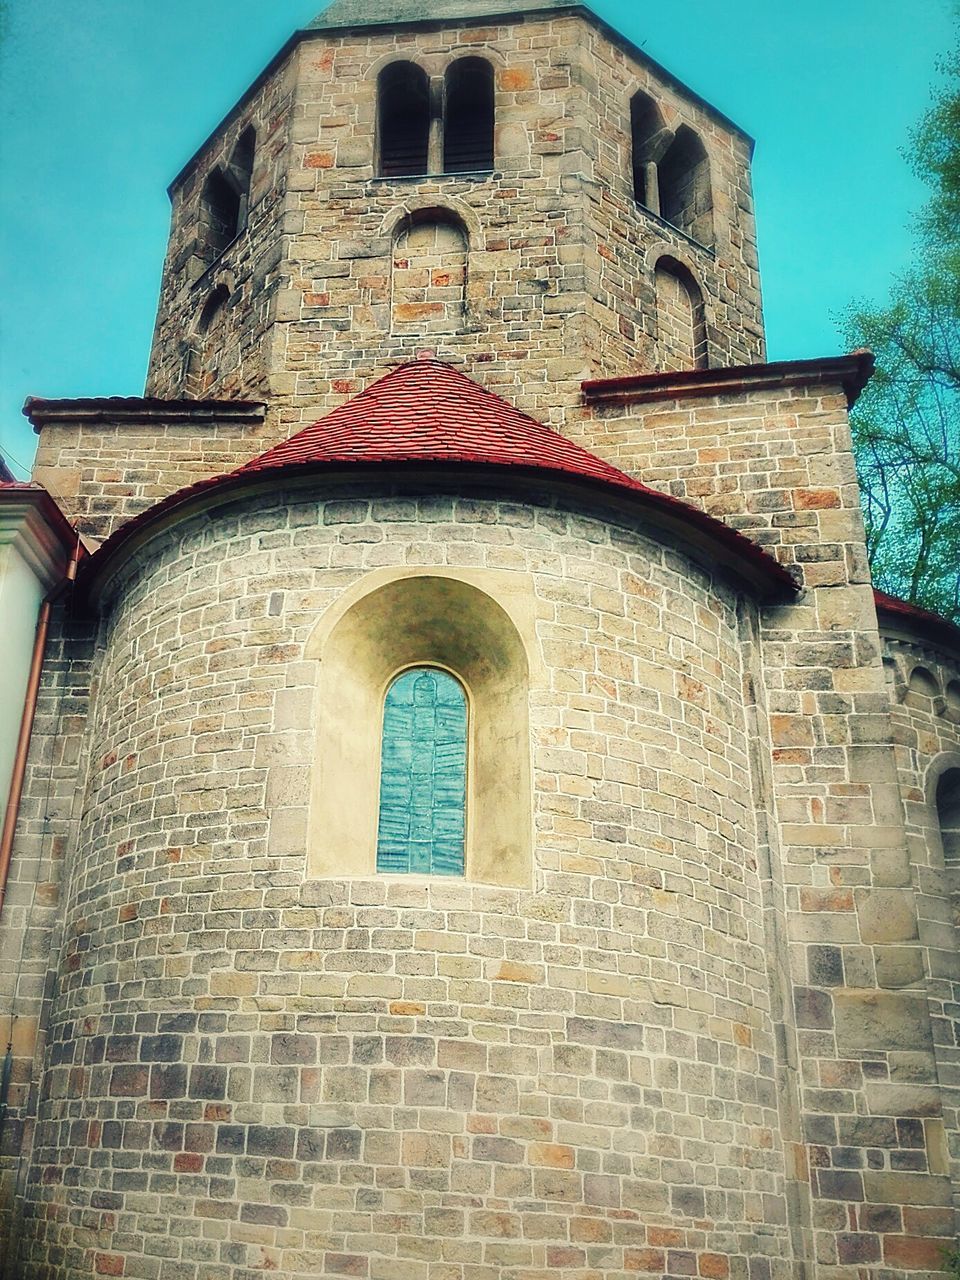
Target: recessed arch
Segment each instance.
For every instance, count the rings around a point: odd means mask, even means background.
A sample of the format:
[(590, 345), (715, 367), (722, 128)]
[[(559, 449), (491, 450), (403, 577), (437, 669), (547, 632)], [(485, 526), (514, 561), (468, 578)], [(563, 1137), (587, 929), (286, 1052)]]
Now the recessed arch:
[(907, 688), (907, 696), (913, 695), (919, 697), (933, 699), (940, 696), (940, 685), (935, 675), (925, 666), (917, 663), (912, 669), (909, 676)]
[(474, 246), (480, 241), (483, 231), (483, 225), (475, 210), (463, 201), (444, 193), (443, 206), (438, 206), (436, 196), (409, 196), (387, 213), (381, 224), (379, 233), (382, 238), (394, 239), (400, 226), (406, 222), (414, 223), (422, 217), (440, 209), (446, 217), (457, 220), (465, 231), (470, 244)]
[(509, 612), (486, 591), (460, 577), (427, 572), (373, 581), (377, 584), (337, 609), (310, 642), (309, 653), (320, 659), (319, 724), (311, 804), (308, 874), (322, 878), (376, 874), (380, 787), (380, 750), (384, 696), (397, 674), (407, 669), (429, 667), (449, 671), (461, 683), (469, 703), (465, 860), (467, 880), (514, 886), (529, 885), (532, 874), (532, 810), (528, 698), (530, 671), (527, 646)]
[(470, 243), (467, 228), (456, 213), (446, 207), (424, 207), (410, 214), (397, 225), (394, 232), (391, 277), (391, 332), (400, 335), (422, 336), (457, 332), (464, 328), (467, 310), (467, 281)]
[(688, 267), (672, 255), (658, 258), (654, 270), (657, 313), (657, 335), (658, 367), (662, 370), (702, 369), (708, 367), (708, 350), (705, 306), (702, 292), (696, 279)]
[(224, 282), (219, 282), (206, 298), (199, 312), (196, 329), (197, 333), (201, 336), (208, 334), (222, 316), (230, 297), (230, 290)]
[(181, 378), (185, 393), (192, 396), (200, 395), (217, 376), (217, 358), (221, 345), (221, 333), (230, 297), (230, 289), (224, 281), (220, 281), (207, 295), (197, 314), (191, 335), (185, 344)]

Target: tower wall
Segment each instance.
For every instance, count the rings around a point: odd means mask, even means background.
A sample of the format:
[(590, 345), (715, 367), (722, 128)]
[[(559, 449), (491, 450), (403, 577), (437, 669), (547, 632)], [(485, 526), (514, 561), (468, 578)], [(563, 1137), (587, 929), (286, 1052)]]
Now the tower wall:
[[(267, 384), (286, 431), (323, 413), (390, 364), (411, 358), (426, 345), (444, 358), (466, 362), (473, 374), (545, 420), (561, 423), (585, 377), (647, 371), (677, 363), (668, 325), (657, 318), (656, 267), (664, 255), (690, 273), (703, 297), (704, 360), (715, 365), (759, 360), (764, 352), (749, 176), (750, 140), (625, 43), (579, 14), (427, 27), (318, 32), (304, 39), (281, 67), (232, 116), (174, 187), (173, 226), (148, 387), (152, 395), (184, 392), (183, 339), (213, 289), (224, 279), (232, 298), (225, 316), (218, 378), (200, 358), (205, 393), (260, 395)], [(412, 59), (440, 86), (446, 68), (459, 56), (486, 57), (494, 67), (497, 129), (494, 173), (389, 179), (376, 177), (377, 74), (390, 60)], [(707, 150), (714, 242), (708, 248), (638, 203), (634, 195), (630, 100), (639, 90), (656, 99), (668, 128), (692, 127)], [(247, 120), (254, 122), (269, 154), (256, 160), (250, 235), (243, 234), (198, 281), (191, 276), (191, 248), (197, 236), (200, 191), (211, 168), (222, 163)], [(429, 222), (435, 209), (458, 222), (467, 247), (463, 323), (450, 323), (451, 296), (422, 319), (423, 295), (398, 313), (394, 303), (409, 263), (402, 241), (411, 222)], [(447, 293), (451, 269), (437, 261)]]

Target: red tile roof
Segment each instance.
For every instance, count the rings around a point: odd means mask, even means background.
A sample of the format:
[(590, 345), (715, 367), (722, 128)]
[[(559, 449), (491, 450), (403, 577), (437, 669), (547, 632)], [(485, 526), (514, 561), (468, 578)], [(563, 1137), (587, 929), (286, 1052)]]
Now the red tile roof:
[(950, 648), (960, 650), (960, 626), (938, 614), (875, 589), (874, 596), (876, 606), (881, 622), (881, 630), (886, 615), (888, 621), (902, 621), (922, 637), (944, 644)]
[(492, 472), (521, 481), (561, 481), (600, 490), (607, 496), (640, 504), (650, 515), (690, 539), (708, 542), (711, 560), (736, 568), (769, 596), (795, 594), (797, 587), (789, 572), (759, 545), (695, 507), (648, 487), (519, 410), (451, 366), (430, 357), (398, 367), (323, 418), (230, 473), (202, 481), (178, 491), (120, 527), (91, 558), (91, 575), (147, 525), (213, 492), (234, 491), (257, 480), (313, 471), (336, 475), (367, 468), (383, 470), (389, 476), (412, 472), (461, 471), (466, 476)]
[(484, 388), (452, 366), (431, 358), (399, 366), (325, 417), (237, 469), (241, 474), (291, 464), (362, 462), (384, 464), (417, 461), (472, 463), (532, 467), (586, 477), (634, 490), (644, 490), (643, 485)]

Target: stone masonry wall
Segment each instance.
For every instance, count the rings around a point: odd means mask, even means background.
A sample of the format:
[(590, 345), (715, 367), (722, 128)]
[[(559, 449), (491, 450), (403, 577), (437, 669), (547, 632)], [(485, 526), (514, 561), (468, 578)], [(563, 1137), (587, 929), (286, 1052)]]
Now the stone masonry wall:
[(34, 738), (20, 805), (13, 860), (0, 920), (0, 1033), (3, 1052), (9, 1042), (13, 1049), (12, 1079), (0, 1150), (0, 1238), (14, 1258), (18, 1228), (13, 1209), (25, 1191), (39, 1091), (49, 1005), (56, 986), (56, 971), (66, 895), (64, 882), (75, 846), (82, 778), (85, 773), (84, 740), (93, 654), (93, 626), (68, 617), (63, 603), (54, 612), (34, 723)]
[[(28, 1206), (26, 1272), (58, 1280), (95, 1274), (233, 1280), (266, 1268), (288, 1277), (355, 1275), (377, 1280), (539, 1280), (549, 1274), (786, 1277), (791, 1271), (765, 920), (740, 644), (743, 610), (727, 586), (636, 531), (562, 509), (488, 500), (387, 494), (317, 501), (281, 493), (191, 524), (145, 548), (126, 572), (103, 637), (81, 837), (73, 871)], [(536, 822), (536, 885), (527, 891), (409, 877), (305, 882), (306, 799), (314, 761), (316, 665), (303, 657), (316, 623), (349, 585), (375, 567), (424, 564), (512, 571), (535, 597), (539, 656), (530, 686)]]
[[(576, 44), (567, 55), (573, 64), (571, 71), (588, 95), (585, 153), (590, 159), (584, 191), (588, 201), (586, 259), (590, 319), (599, 329), (597, 377), (610, 377), (674, 366), (657, 350), (658, 318), (655, 277), (656, 262), (665, 254), (687, 266), (704, 297), (707, 323), (705, 365), (714, 366), (755, 363), (766, 358), (750, 168), (753, 145), (703, 106), (663, 84), (662, 79), (593, 29), (587, 41)], [(714, 243), (709, 248), (635, 203), (633, 188), (630, 139), (630, 101), (639, 88), (656, 100), (668, 128), (692, 127), (708, 151), (713, 199)]]
[[(920, 905), (918, 924), (933, 1030), (933, 1044), (943, 1105), (943, 1121), (934, 1113), (913, 1123), (915, 1138), (920, 1124), (935, 1130), (953, 1176), (955, 1206), (960, 1212), (960, 868), (945, 867), (938, 831), (933, 770), (948, 761), (960, 767), (960, 661), (918, 638), (912, 642), (901, 635), (884, 637), (884, 658), (892, 700), (898, 776), (905, 808), (912, 883)], [(930, 689), (916, 680), (917, 669), (935, 682)], [(916, 975), (908, 970), (901, 971), (901, 981), (911, 981)], [(950, 1233), (950, 1217), (944, 1213), (944, 1235)], [(909, 964), (914, 957), (906, 954), (900, 963)]]
[[(265, 396), (271, 376), (269, 332), (275, 317), (275, 298), (283, 279), (282, 260), (289, 142), (295, 82), (295, 62), (288, 58), (217, 132), (198, 165), (192, 164), (173, 188), (171, 232), (165, 261), (146, 394), (162, 398), (210, 394), (226, 398), (259, 398)], [(196, 257), (201, 219), (201, 193), (209, 172), (228, 163), (241, 134), (251, 124), (257, 133), (246, 226), (209, 266)], [(230, 293), (217, 327), (217, 351), (211, 351), (200, 333), (203, 309), (219, 286)]]
[(796, 1032), (795, 1068), (810, 1177), (813, 1250), (823, 1278), (895, 1270), (937, 1271), (947, 1238), (951, 1192), (942, 1144), (943, 1111), (919, 931), (920, 902), (913, 886), (895, 756), (895, 739), (870, 582), (844, 395), (821, 383), (685, 398), (598, 400), (585, 410), (583, 441), (610, 460), (733, 524), (797, 570), (806, 590), (795, 605), (764, 610), (759, 636), (758, 715), (768, 727), (774, 803), (773, 860), (785, 887), (784, 935)]
[[(707, 297), (709, 359), (714, 364), (757, 360), (763, 349), (746, 139), (580, 16), (443, 27), (439, 29), (323, 33), (303, 41), (282, 74), (283, 92), (265, 87), (202, 155), (186, 189), (178, 190), (149, 387), (153, 395), (179, 395), (179, 349), (196, 294), (185, 265), (186, 246), (192, 242), (201, 179), (229, 147), (242, 122), (270, 107), (277, 132), (288, 129), (287, 172), (274, 175), (272, 190), (285, 189), (279, 287), (268, 313), (250, 310), (246, 297), (230, 313), (260, 343), (286, 434), (316, 418), (391, 365), (414, 357), (424, 343), (536, 415), (558, 424), (578, 399), (580, 379), (656, 368), (654, 263), (665, 252), (687, 264)], [(374, 172), (376, 72), (393, 57), (415, 58), (434, 77), (463, 54), (489, 57), (496, 68), (496, 171), (492, 174), (382, 180)], [(629, 97), (641, 85), (656, 95), (670, 121), (693, 124), (710, 152), (715, 187), (716, 249), (707, 250), (633, 202)], [(461, 218), (470, 236), (466, 325), (448, 335), (391, 322), (391, 270), (395, 235), (412, 216), (438, 206)], [(261, 394), (259, 366), (246, 376), (242, 365), (234, 382), (213, 385), (211, 394)], [(221, 270), (239, 272), (233, 258), (248, 251), (244, 236), (221, 256)]]
[(55, 419), (43, 421), (33, 471), (33, 479), (48, 489), (85, 538), (104, 539), (124, 522), (185, 485), (232, 470), (274, 443), (265, 423), (263, 405), (213, 406), (142, 408), (129, 410), (109, 409), (95, 415), (61, 411)]

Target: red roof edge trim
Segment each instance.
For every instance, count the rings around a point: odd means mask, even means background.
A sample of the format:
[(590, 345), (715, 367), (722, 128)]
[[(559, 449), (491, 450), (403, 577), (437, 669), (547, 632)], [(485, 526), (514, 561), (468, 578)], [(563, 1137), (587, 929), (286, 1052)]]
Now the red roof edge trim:
[(275, 485), (278, 479), (324, 476), (337, 480), (376, 469), (384, 480), (415, 475), (447, 477), (455, 469), (458, 481), (477, 483), (487, 477), (512, 478), (520, 482), (535, 481), (562, 488), (583, 489), (660, 513), (678, 528), (691, 527), (724, 550), (727, 569), (740, 567), (740, 576), (759, 588), (764, 599), (783, 600), (797, 596), (800, 588), (793, 575), (762, 547), (717, 519), (679, 499), (625, 478), (622, 484), (612, 480), (542, 467), (484, 461), (473, 463), (455, 459), (413, 459), (391, 463), (388, 471), (374, 458), (347, 462), (287, 463), (205, 479), (177, 491), (119, 527), (89, 558), (79, 577), (88, 590), (113, 559), (152, 525), (170, 516), (189, 515), (189, 508), (211, 494), (225, 498), (237, 491)]
[(617, 399), (639, 401), (656, 399), (687, 398), (740, 394), (754, 390), (793, 384), (839, 383), (845, 391), (849, 407), (853, 406), (876, 368), (872, 351), (860, 350), (847, 355), (808, 360), (797, 360), (715, 368), (641, 374), (615, 378), (587, 380), (580, 385), (587, 400)]
[(920, 607), (878, 590), (874, 590), (875, 604), (879, 615), (886, 615), (890, 619), (904, 622), (917, 632), (919, 636), (941, 644), (960, 653), (960, 626), (932, 611)]

